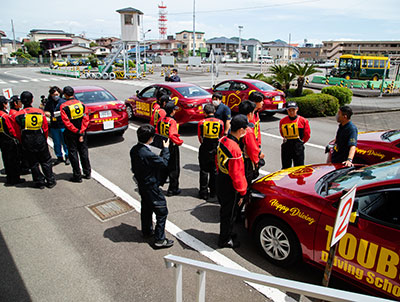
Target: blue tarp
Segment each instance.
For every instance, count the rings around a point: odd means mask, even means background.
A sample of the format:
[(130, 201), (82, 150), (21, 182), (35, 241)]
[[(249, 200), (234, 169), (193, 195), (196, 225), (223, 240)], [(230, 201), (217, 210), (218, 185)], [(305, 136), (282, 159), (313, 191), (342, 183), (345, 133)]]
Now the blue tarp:
[[(146, 46), (140, 46), (139, 50), (140, 52), (140, 53), (144, 51), (145, 49), (146, 51), (150, 48), (148, 46), (144, 47)], [(128, 51), (128, 53), (136, 53), (136, 47), (133, 48)]]

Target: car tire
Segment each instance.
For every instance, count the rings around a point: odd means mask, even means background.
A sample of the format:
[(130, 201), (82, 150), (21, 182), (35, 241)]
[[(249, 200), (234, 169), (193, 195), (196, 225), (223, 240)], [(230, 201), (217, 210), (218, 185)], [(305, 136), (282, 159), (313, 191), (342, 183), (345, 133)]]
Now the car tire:
[(300, 260), (301, 250), (297, 237), (291, 228), (279, 219), (269, 217), (261, 220), (257, 225), (256, 231), (255, 233), (257, 244), (260, 250), (269, 261), (281, 267), (287, 267), (292, 265)]
[(128, 113), (128, 118), (129, 120), (133, 120), (134, 116), (133, 110), (131, 106), (129, 105), (127, 105), (126, 109), (127, 115)]

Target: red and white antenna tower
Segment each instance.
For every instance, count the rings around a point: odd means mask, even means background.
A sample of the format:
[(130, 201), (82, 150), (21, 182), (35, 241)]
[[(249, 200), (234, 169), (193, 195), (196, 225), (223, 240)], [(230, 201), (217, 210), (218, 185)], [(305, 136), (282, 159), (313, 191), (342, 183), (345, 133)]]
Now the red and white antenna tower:
[(167, 31), (167, 24), (166, 26), (167, 18), (167, 7), (162, 1), (160, 5), (158, 5), (159, 11), (159, 35), (160, 39), (166, 39)]

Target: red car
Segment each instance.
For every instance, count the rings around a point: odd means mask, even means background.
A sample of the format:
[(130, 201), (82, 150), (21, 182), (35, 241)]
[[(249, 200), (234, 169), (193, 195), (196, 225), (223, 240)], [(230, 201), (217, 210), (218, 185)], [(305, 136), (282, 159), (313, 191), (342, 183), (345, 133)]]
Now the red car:
[(128, 126), (128, 116), (125, 104), (105, 89), (97, 86), (79, 86), (77, 87), (73, 87), (75, 92), (75, 98), (82, 102), (87, 106), (90, 119), (87, 134), (97, 134), (113, 132), (118, 135), (123, 135)]
[(179, 108), (175, 116), (176, 121), (180, 124), (184, 124), (188, 122), (199, 121), (205, 117), (203, 109), (204, 105), (211, 102), (211, 95), (204, 89), (196, 85), (187, 83), (180, 82), (169, 83), (155, 84), (145, 88), (141, 92), (137, 91), (135, 95), (124, 101), (126, 105), (129, 118), (138, 117), (148, 119), (150, 119), (152, 112), (153, 103), (156, 102), (156, 95), (161, 92), (168, 94), (172, 100), (174, 100)]
[(258, 246), (268, 260), (280, 266), (289, 266), (302, 259), (307, 262), (320, 267), (324, 267), (328, 258), (330, 238), (331, 238), (339, 201), (344, 192), (357, 184), (356, 198), (351, 221), (346, 234), (339, 242), (333, 265), (334, 274), (361, 287), (375, 295), (385, 296), (399, 301), (400, 292), (400, 158), (361, 168), (345, 167), (340, 164), (324, 164), (294, 167), (276, 172), (266, 176), (253, 183), (250, 202), (246, 206), (246, 225), (253, 235)]
[(260, 80), (248, 79), (241, 79), (239, 80), (227, 80), (222, 82), (207, 90), (211, 93), (218, 92), (223, 95), (223, 103), (230, 107), (233, 112), (238, 112), (239, 105), (243, 100), (247, 100), (251, 92), (258, 91), (264, 95), (264, 103), (261, 112), (272, 117), (276, 113), (285, 112), (285, 104), (286, 102), (284, 93), (278, 90), (272, 86)]
[[(358, 136), (356, 152), (353, 162), (356, 163), (369, 165), (393, 159), (400, 158), (400, 130), (389, 130), (387, 131), (382, 131), (360, 132)], [(334, 142), (335, 141), (331, 141), (327, 147), (327, 151), (330, 155), (333, 152)]]

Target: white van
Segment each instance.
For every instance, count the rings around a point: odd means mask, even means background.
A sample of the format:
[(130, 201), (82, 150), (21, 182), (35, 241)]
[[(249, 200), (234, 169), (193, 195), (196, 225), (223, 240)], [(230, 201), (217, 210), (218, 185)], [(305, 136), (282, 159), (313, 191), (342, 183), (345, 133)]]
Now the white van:
[(269, 64), (274, 63), (273, 57), (271, 56), (260, 56), (259, 58), (259, 62), (262, 63)]

